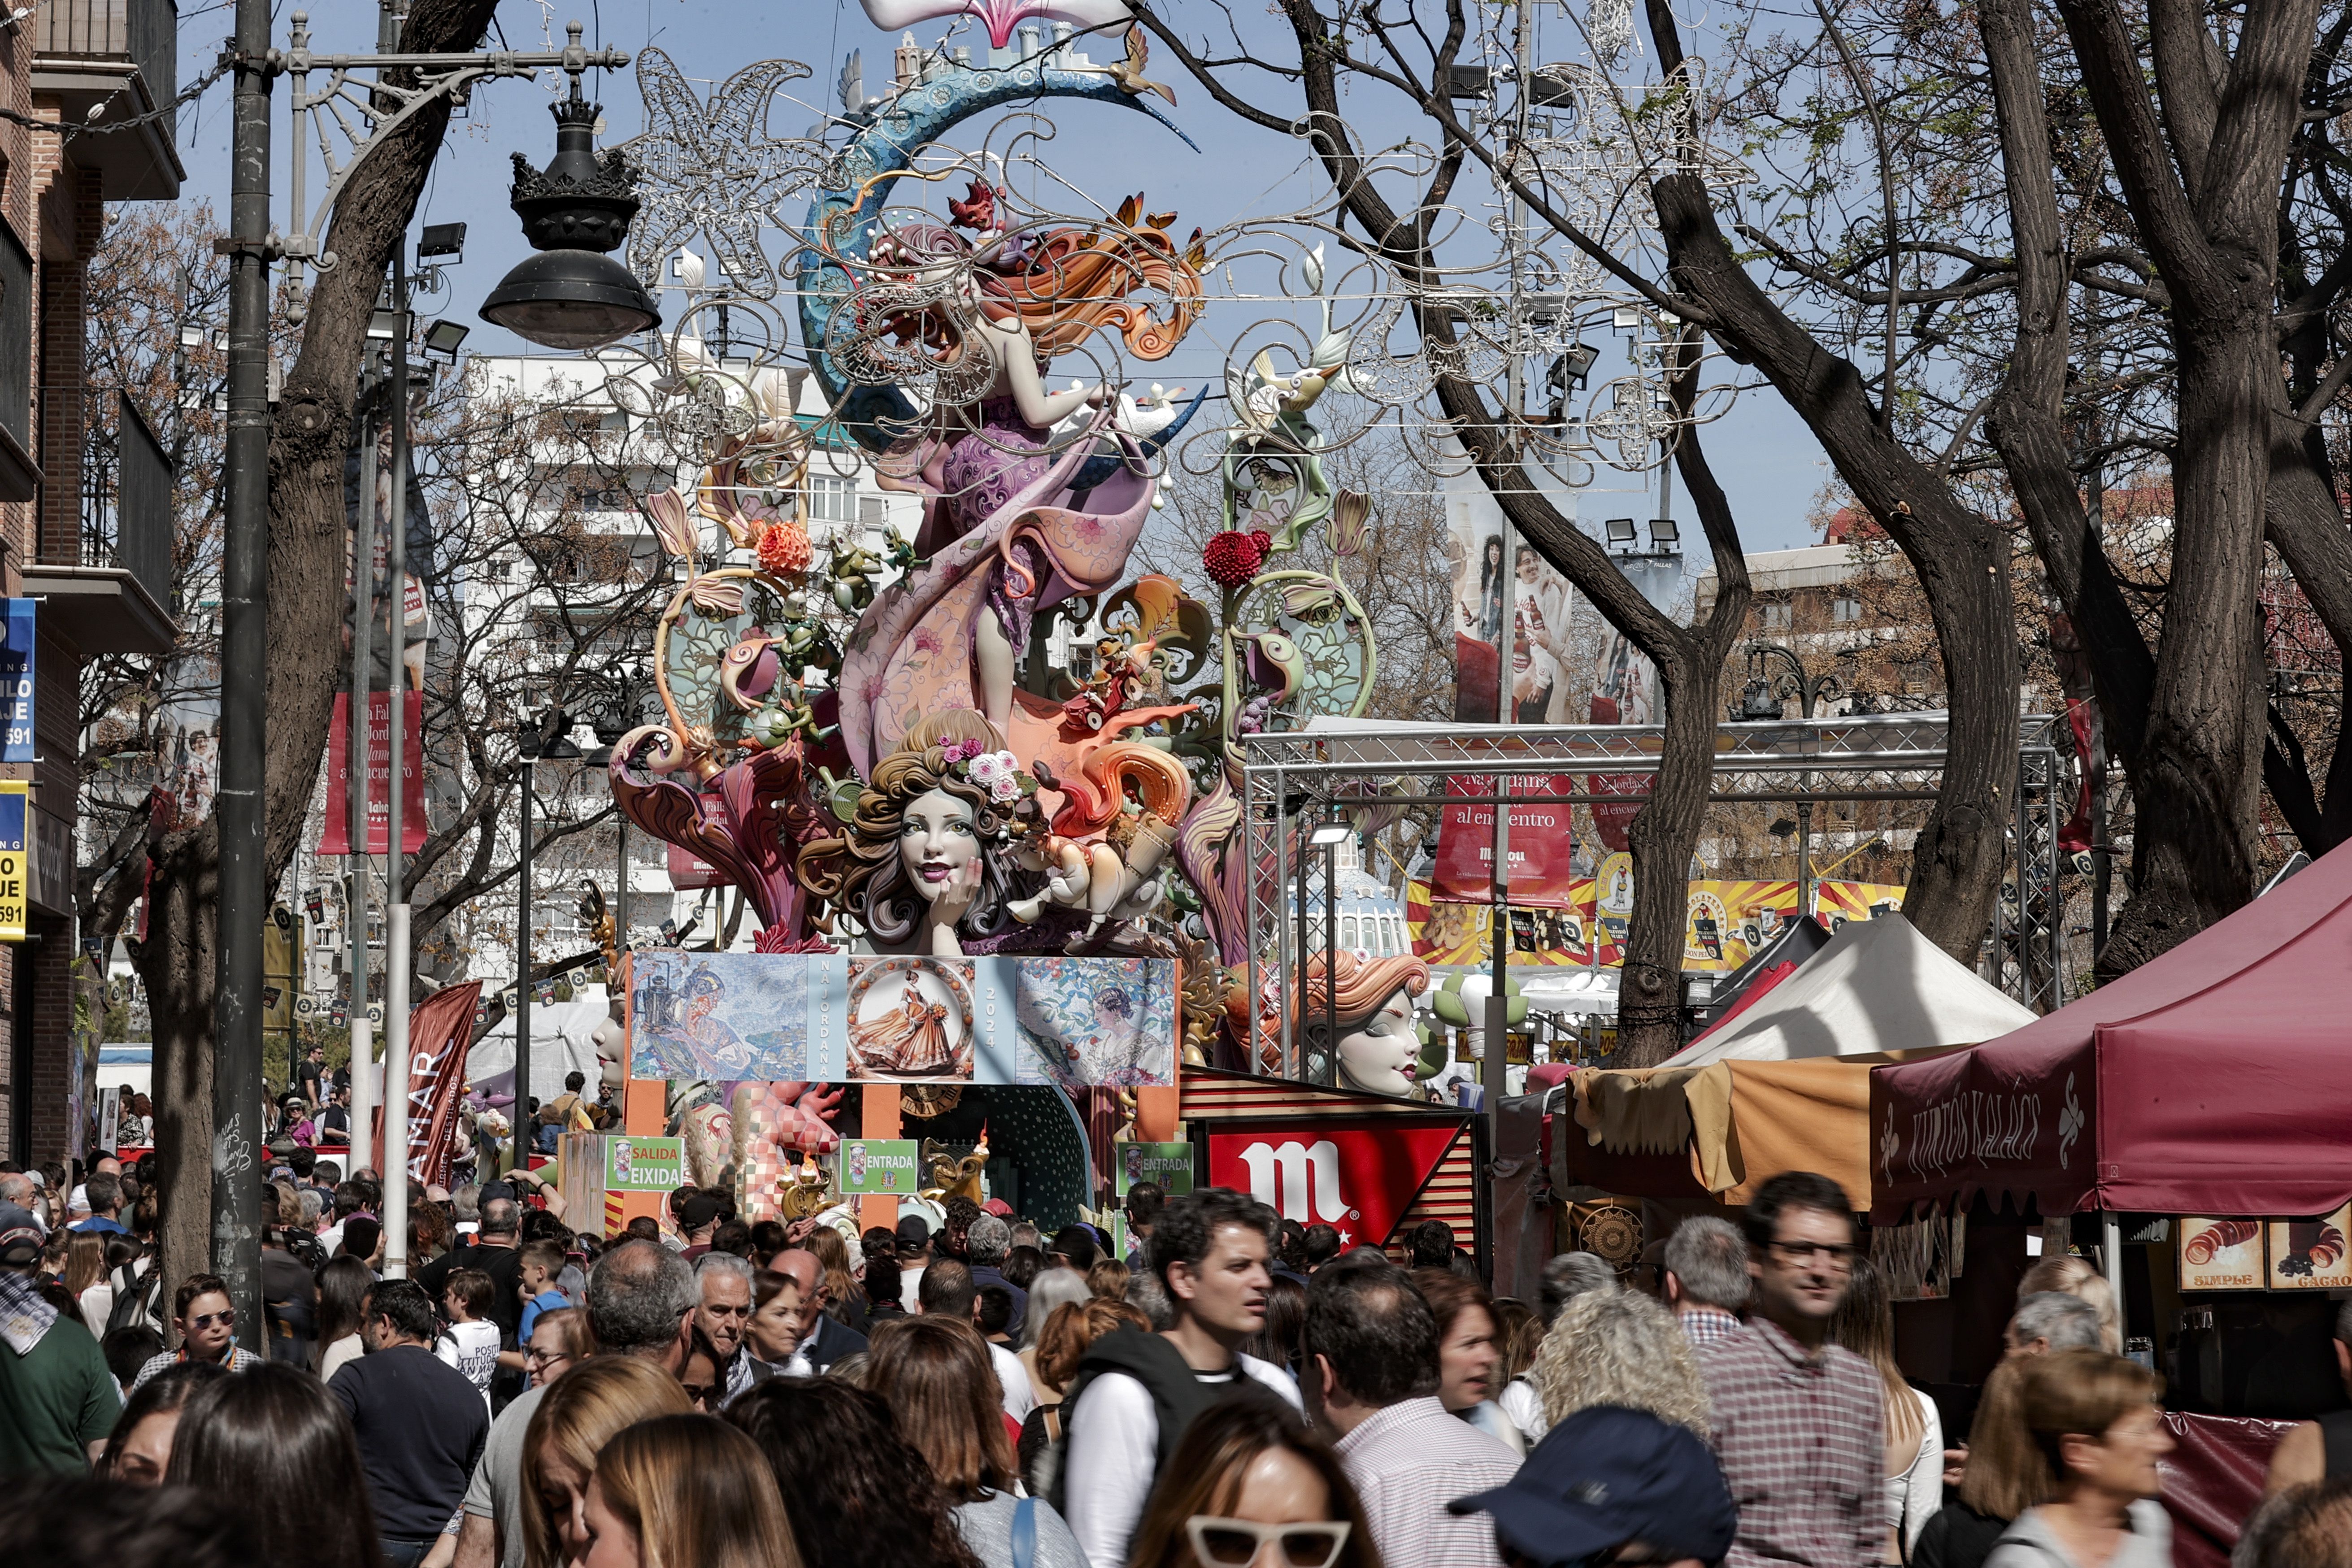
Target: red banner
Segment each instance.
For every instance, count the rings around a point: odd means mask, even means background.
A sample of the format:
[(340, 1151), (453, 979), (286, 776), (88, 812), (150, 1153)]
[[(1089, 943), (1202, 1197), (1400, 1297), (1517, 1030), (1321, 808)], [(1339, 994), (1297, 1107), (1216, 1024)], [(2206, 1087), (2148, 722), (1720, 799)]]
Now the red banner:
[[(412, 1009), (409, 1025), (407, 1069), (405, 1074), (407, 1163), (411, 1179), (425, 1184), (446, 1186), (455, 1152), (458, 1105), (482, 984), (478, 981), (447, 986)], [(377, 1169), (383, 1169), (379, 1134)]]
[(734, 886), (732, 877), (676, 843), (667, 844), (666, 868), (673, 891)]
[[(318, 854), (326, 855), (351, 854), (349, 829), (349, 693), (337, 693), (327, 747), (329, 807), (325, 812)], [(367, 742), (368, 767), (368, 820), (366, 854), (385, 854), (389, 836), (390, 724), (390, 692), (370, 692)], [(404, 852), (414, 853), (424, 846), (428, 831), (424, 796), (422, 758), (422, 696), (412, 690), (402, 693), (404, 710), (403, 771)]]
[(1328, 1223), (1340, 1231), (1342, 1246), (1385, 1245), (1463, 1129), (1459, 1121), (1400, 1124), (1392, 1115), (1366, 1118), (1235, 1126), (1215, 1121), (1207, 1136), (1210, 1184), (1244, 1192), (1301, 1224)]
[[(1568, 909), (1574, 903), (1574, 837), (1571, 807), (1564, 801), (1554, 804), (1542, 797), (1574, 794), (1575, 781), (1561, 775), (1510, 780), (1511, 793), (1537, 803), (1509, 808), (1509, 902), (1521, 908)], [(1430, 893), (1434, 901), (1485, 904), (1492, 901), (1495, 807), (1482, 805), (1445, 807)], [(1458, 775), (1448, 778), (1448, 795), (1487, 795), (1502, 793), (1491, 775)]]

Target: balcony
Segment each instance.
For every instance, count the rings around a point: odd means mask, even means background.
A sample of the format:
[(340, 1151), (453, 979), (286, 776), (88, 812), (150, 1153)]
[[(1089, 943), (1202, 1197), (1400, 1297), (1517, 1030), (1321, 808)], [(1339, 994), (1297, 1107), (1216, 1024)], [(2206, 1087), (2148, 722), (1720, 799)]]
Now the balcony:
[[(100, 125), (133, 119), (169, 104), (176, 95), (177, 16), (173, 0), (47, 0), (30, 22), (35, 33), (32, 89), (36, 98), (56, 100), (65, 123)], [(98, 177), (103, 200), (175, 200), (186, 174), (175, 146), (175, 119), (166, 115), (115, 135), (76, 135), (66, 142), (66, 157), (77, 167)]]

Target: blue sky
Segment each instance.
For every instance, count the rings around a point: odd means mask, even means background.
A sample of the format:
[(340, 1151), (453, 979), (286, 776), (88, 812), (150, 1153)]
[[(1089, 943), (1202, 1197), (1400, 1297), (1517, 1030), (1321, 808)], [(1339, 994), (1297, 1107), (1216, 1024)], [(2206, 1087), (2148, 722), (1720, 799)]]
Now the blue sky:
[[(1055, 135), (1040, 153), (1069, 185), (1111, 207), (1129, 191), (1147, 191), (1151, 209), (1179, 211), (1178, 232), (1319, 205), (1327, 188), (1294, 142), (1251, 126), (1216, 108), (1169, 62), (1155, 60), (1150, 74), (1174, 86), (1181, 106), (1169, 113), (1200, 146), (1198, 153), (1142, 116), (1088, 102), (1050, 105)], [(703, 89), (755, 59), (782, 55), (810, 65), (814, 77), (788, 83), (769, 121), (773, 134), (797, 135), (818, 119), (819, 94), (829, 98), (845, 53), (860, 49), (869, 92), (886, 81), (896, 40), (873, 27), (854, 0), (557, 0), (549, 6), (508, 0), (499, 15), (506, 43), (518, 49), (545, 48), (574, 15), (590, 28), (590, 40), (632, 52), (655, 43)], [(517, 352), (524, 345), (476, 316), (479, 301), (528, 250), (507, 203), (511, 150), (542, 163), (553, 150), (547, 104), (561, 89), (562, 73), (543, 73), (538, 83), (491, 80), (476, 87), (469, 117), (454, 122), (418, 215), (420, 223), (462, 221), (469, 225), (466, 257), (443, 294), (419, 309), (467, 321), (472, 352)], [(1708, 455), (1734, 505), (1750, 551), (1812, 543), (1804, 513), (1829, 471), (1811, 436), (1772, 392), (1750, 392), (1706, 432)], [(229, 123), (225, 83), (183, 116), (181, 146), (191, 175), (183, 195), (226, 209)], [(1223, 345), (1263, 310), (1213, 304), (1210, 316), (1172, 358), (1139, 379), (1194, 385), (1223, 364)], [(314, 51), (362, 51), (373, 47), (376, 6), (355, 0), (310, 0)], [(184, 7), (181, 24), (183, 81), (208, 68), (230, 23), (226, 5)], [(606, 105), (606, 142), (626, 140), (644, 127), (635, 76), (624, 71), (589, 88)], [(285, 226), (292, 142), (280, 84), (272, 161), (278, 223)], [(1630, 498), (1593, 496), (1583, 510), (1592, 517), (1634, 509)], [(1605, 473), (1601, 482), (1638, 489), (1638, 477)], [(323, 177), (311, 153), (311, 199)], [(971, 145), (984, 132), (982, 121), (965, 126)], [(933, 22), (917, 33), (927, 43), (944, 27)], [(282, 44), (289, 5), (282, 5), (276, 34)]]

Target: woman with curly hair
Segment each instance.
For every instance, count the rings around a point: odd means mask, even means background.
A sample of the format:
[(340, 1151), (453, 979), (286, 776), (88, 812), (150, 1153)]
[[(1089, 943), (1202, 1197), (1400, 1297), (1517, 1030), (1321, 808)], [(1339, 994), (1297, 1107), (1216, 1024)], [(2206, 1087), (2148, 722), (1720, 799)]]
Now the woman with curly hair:
[(1571, 1300), (1546, 1334), (1529, 1377), (1541, 1396), (1548, 1426), (1556, 1427), (1574, 1412), (1595, 1405), (1617, 1405), (1648, 1412), (1706, 1438), (1708, 1433), (1709, 1401), (1695, 1353), (1673, 1313), (1654, 1300), (1632, 1290), (1589, 1291)]
[(961, 1538), (948, 1500), (921, 1456), (902, 1438), (888, 1406), (874, 1394), (831, 1378), (768, 1380), (743, 1394), (728, 1408), (724, 1418), (755, 1442), (776, 1477), (803, 1563), (814, 1564), (857, 1564), (859, 1568), (982, 1568), (980, 1560)]
[(1006, 944), (1014, 865), (1007, 847), (1020, 789), (1013, 781), (1009, 796), (997, 780), (1002, 768), (1009, 778), (1009, 759), (997, 731), (976, 712), (957, 709), (932, 716), (913, 728), (899, 749), (877, 763), (844, 835), (810, 843), (801, 851), (797, 868), (803, 886), (827, 907), (824, 925), (845, 912), (862, 924), (877, 952), (917, 951), (945, 957), (996, 951)]
[(1305, 1043), (1312, 1077), (1331, 1072), (1339, 1087), (1399, 1097), (1412, 1093), (1421, 1044), (1412, 1024), (1412, 999), (1428, 989), (1432, 972), (1426, 962), (1412, 955), (1364, 960), (1341, 950), (1327, 980), (1323, 954), (1310, 956), (1293, 1026)]

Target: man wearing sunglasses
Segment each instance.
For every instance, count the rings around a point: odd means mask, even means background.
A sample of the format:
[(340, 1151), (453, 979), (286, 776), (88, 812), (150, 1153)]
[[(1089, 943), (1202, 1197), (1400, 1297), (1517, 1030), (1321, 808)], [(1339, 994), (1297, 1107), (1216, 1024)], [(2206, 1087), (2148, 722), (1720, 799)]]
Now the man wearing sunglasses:
[(1755, 1289), (1753, 1313), (1744, 1331), (1694, 1344), (1709, 1391), (1715, 1454), (1739, 1509), (1738, 1531), (1727, 1560), (1729, 1568), (1800, 1564), (1811, 1568), (1864, 1568), (1877, 1562), (1887, 1533), (1882, 1494), (1885, 1389), (1877, 1373), (1860, 1356), (1826, 1342), (1830, 1321), (1843, 1301), (1851, 1279), (1855, 1233), (1848, 1200), (1837, 1183), (1815, 1173), (1791, 1172), (1773, 1176), (1759, 1187), (1744, 1215)]
[(187, 1361), (218, 1363), (231, 1372), (241, 1372), (260, 1363), (262, 1357), (235, 1342), (236, 1321), (226, 1281), (216, 1275), (202, 1273), (190, 1276), (177, 1290), (173, 1322), (181, 1341), (180, 1349), (158, 1353), (142, 1364), (131, 1386), (131, 1393), (166, 1368)]
[(1491, 1516), (1496, 1549), (1507, 1568), (1713, 1568), (1732, 1548), (1738, 1513), (1715, 1460), (1697, 1435), (1648, 1413), (1617, 1406), (1594, 1406), (1577, 1412), (1547, 1436), (1507, 1485), (1449, 1503), (1455, 1514)]

